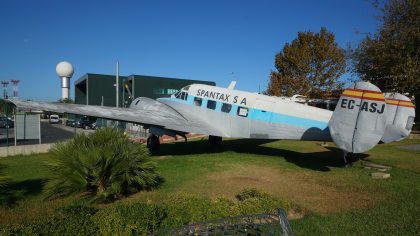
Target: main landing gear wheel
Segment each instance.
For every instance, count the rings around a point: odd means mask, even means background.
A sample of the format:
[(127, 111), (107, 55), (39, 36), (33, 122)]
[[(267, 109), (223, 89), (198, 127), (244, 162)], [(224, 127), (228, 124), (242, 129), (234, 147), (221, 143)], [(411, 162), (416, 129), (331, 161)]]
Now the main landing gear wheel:
[(158, 136), (152, 134), (151, 133), (147, 139), (147, 147), (149, 148), (150, 152), (154, 152), (159, 150), (160, 148), (160, 141)]
[(214, 136), (210, 135), (209, 137), (209, 141), (211, 145), (211, 146), (216, 147), (220, 146), (222, 142), (222, 137), (216, 136)]

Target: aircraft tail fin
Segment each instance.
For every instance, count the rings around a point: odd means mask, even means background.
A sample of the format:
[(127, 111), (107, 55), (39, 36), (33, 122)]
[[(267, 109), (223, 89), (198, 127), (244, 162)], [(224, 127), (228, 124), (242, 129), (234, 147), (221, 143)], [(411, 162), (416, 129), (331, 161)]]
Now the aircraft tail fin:
[(329, 125), (330, 134), (337, 147), (347, 152), (356, 153), (366, 152), (372, 148), (380, 141), (384, 134), (386, 127), (386, 108), (387, 108), (384, 96), (379, 88), (368, 82), (357, 82), (351, 87), (345, 90), (341, 96), (330, 120)]
[(401, 94), (397, 93), (385, 93), (385, 97), (387, 106), (386, 117), (387, 115), (387, 124), (384, 135), (381, 139), (382, 142), (387, 143), (401, 140), (405, 138), (410, 134), (414, 121), (415, 113), (415, 109), (413, 104), (409, 98)]

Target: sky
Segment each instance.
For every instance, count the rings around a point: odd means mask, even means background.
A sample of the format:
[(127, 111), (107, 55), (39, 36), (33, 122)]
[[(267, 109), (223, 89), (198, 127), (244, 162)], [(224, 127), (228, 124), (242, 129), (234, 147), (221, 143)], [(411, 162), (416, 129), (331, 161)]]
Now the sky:
[[(379, 13), (368, 0), (329, 1), (237, 0), (233, 1), (223, 0), (200, 1), (140, 0), (135, 1), (87, 0), (0, 0), (0, 80), (20, 79), (19, 90), (19, 97), (40, 100), (58, 100), (61, 96), (61, 82), (54, 69), (59, 61), (66, 60), (73, 64), (75, 72), (71, 81), (71, 97), (74, 98), (74, 82), (86, 73), (115, 74), (117, 60), (120, 65), (120, 75), (128, 75), (132, 74), (215, 81), (218, 86), (227, 86), (232, 79), (237, 81), (237, 89), (253, 92), (266, 89), (270, 73), (274, 68), (274, 56), (281, 50), (286, 42), (291, 42), (300, 31), (309, 31), (318, 32), (322, 26), (335, 34), (337, 43), (344, 48), (349, 44), (355, 46), (368, 33), (374, 33), (378, 25), (377, 17)], [(9, 84), (9, 95), (13, 91)]]

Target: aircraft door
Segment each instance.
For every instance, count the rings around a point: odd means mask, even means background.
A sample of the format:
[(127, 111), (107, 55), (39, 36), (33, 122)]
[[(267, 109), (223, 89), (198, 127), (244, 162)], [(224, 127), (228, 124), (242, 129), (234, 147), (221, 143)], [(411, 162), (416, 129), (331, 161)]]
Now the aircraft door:
[(250, 138), (259, 138), (264, 139), (269, 138), (270, 134), (272, 130), (271, 117), (272, 119), (272, 110), (274, 106), (275, 103), (267, 100), (259, 99), (257, 98), (255, 101), (254, 106), (253, 104), (254, 109), (252, 109), (250, 116), (251, 123), (250, 132)]

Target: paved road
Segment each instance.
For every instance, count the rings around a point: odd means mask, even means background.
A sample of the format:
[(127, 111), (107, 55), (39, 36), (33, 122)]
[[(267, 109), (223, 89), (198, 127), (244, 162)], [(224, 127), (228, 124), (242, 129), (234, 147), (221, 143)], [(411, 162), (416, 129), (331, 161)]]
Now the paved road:
[(416, 144), (414, 145), (400, 146), (400, 148), (405, 149), (411, 150), (415, 150), (420, 151), (420, 144)]
[[(92, 130), (75, 129), (74, 127), (68, 127), (61, 124), (49, 124), (48, 121), (41, 121), (41, 143), (54, 143), (70, 139), (74, 136), (75, 132), (79, 133), (81, 132), (88, 133), (95, 132)], [(2, 128), (0, 130), (0, 146), (7, 146), (6, 129)], [(34, 140), (18, 140), (18, 145), (23, 145), (36, 144), (40, 143), (38, 139)], [(14, 145), (14, 129), (9, 129), (9, 144), (10, 146)]]

